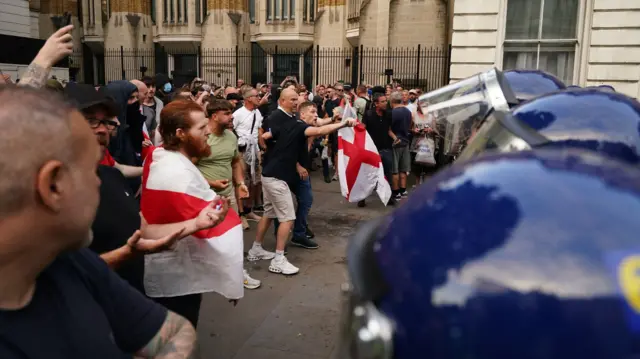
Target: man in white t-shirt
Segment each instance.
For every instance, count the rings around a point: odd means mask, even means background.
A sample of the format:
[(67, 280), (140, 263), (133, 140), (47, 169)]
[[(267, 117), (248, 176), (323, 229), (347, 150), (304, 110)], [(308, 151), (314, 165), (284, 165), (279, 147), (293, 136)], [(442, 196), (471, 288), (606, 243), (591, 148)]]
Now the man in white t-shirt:
[(258, 131), (262, 124), (263, 118), (258, 108), (260, 101), (257, 89), (251, 88), (243, 91), (244, 106), (240, 108), (233, 113), (233, 127), (238, 138), (238, 146), (240, 151), (243, 155), (245, 166), (245, 178), (249, 185), (250, 198), (244, 200), (244, 207), (239, 202), (239, 207), (245, 220), (250, 220), (259, 221), (261, 217), (252, 212), (255, 210), (261, 210), (261, 180), (260, 149), (258, 143)]

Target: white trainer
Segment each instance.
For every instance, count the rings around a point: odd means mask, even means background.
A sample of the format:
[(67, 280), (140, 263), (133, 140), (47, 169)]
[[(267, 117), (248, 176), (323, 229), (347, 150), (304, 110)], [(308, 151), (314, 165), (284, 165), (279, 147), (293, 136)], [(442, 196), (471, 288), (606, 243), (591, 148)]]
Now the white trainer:
[(244, 280), (243, 284), (246, 289), (256, 289), (261, 286), (261, 281), (253, 278), (249, 275), (246, 269), (244, 271), (243, 269), (244, 276)]
[(276, 258), (272, 259), (268, 269), (270, 272), (283, 274), (286, 275), (291, 275), (299, 273), (299, 269), (293, 265), (287, 260), (285, 256), (281, 256), (280, 258)]
[(268, 260), (275, 258), (275, 254), (276, 253), (267, 251), (262, 248), (260, 248), (252, 247), (248, 252), (247, 256), (247, 260), (249, 261)]

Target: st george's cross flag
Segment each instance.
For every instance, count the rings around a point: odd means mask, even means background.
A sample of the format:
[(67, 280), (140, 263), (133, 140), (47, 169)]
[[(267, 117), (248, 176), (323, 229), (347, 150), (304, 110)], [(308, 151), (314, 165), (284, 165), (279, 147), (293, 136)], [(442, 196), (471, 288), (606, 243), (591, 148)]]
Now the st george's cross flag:
[[(391, 196), (391, 188), (385, 178), (381, 158), (373, 141), (362, 124), (358, 123), (355, 127), (342, 128), (338, 132), (338, 163), (339, 179), (342, 195), (351, 203), (358, 202), (365, 199), (375, 190), (383, 203), (387, 205)], [(357, 118), (353, 108), (347, 103), (343, 113), (343, 119), (350, 118)]]
[[(158, 253), (145, 256), (144, 286), (147, 295), (151, 297), (170, 297), (209, 292), (216, 292), (229, 299), (239, 299), (243, 297), (243, 235), (240, 218), (236, 212), (230, 208), (223, 222), (210, 229), (197, 232), (179, 241), (175, 250)], [(184, 154), (159, 147), (153, 150), (144, 163), (141, 202), (141, 213), (148, 224), (165, 224), (181, 222), (195, 218), (205, 206), (216, 200), (217, 196), (195, 165)]]

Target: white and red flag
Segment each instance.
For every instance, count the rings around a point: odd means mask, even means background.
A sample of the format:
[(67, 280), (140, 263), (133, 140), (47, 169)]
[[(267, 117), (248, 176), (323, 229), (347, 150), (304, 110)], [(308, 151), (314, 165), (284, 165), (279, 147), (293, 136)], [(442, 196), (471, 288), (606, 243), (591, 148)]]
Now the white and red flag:
[[(391, 188), (385, 178), (381, 158), (373, 141), (362, 124), (358, 123), (355, 127), (348, 127), (338, 130), (338, 163), (339, 179), (342, 195), (350, 202), (354, 203), (365, 199), (375, 190), (382, 201), (386, 206), (391, 196)], [(352, 107), (347, 104), (343, 113), (343, 118), (357, 118)]]
[[(243, 235), (240, 218), (236, 212), (230, 208), (224, 221), (210, 229), (197, 232), (179, 241), (175, 250), (145, 256), (144, 282), (146, 294), (151, 297), (169, 297), (208, 292), (216, 292), (231, 300), (243, 297)], [(200, 172), (190, 160), (181, 153), (158, 147), (153, 150), (144, 163), (141, 202), (141, 212), (148, 224), (165, 224), (181, 222), (195, 218), (203, 208), (216, 199), (216, 195)]]

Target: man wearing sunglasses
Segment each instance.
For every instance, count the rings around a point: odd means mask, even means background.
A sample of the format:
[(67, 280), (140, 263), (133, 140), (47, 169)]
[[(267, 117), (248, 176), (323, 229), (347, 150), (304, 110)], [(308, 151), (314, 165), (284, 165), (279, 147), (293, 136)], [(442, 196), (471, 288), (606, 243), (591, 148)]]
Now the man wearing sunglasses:
[[(115, 136), (120, 125), (120, 123), (117, 117), (118, 112), (117, 105), (112, 101), (107, 101), (107, 97), (106, 90), (101, 88), (98, 92), (87, 93), (75, 93), (84, 86), (78, 87), (75, 83), (68, 89), (66, 89), (67, 96), (72, 95), (74, 102), (83, 102), (81, 109), (90, 126), (94, 131), (98, 129), (96, 135), (103, 154), (100, 164), (103, 165), (116, 168), (127, 178), (139, 177), (142, 176), (142, 167), (131, 166), (118, 163), (110, 154), (108, 148), (109, 139)], [(107, 132), (100, 130), (101, 126)]]

